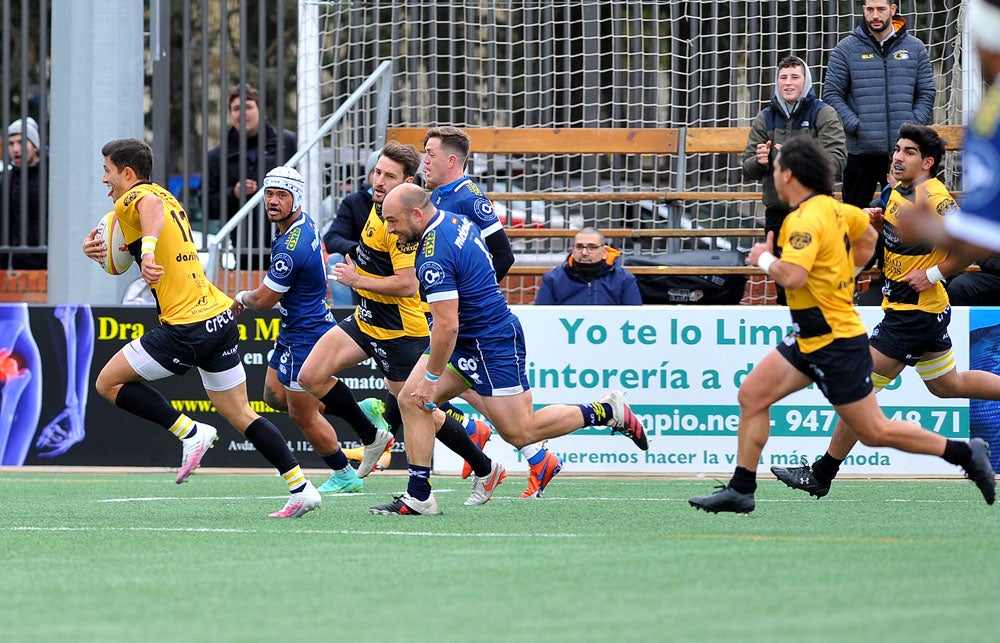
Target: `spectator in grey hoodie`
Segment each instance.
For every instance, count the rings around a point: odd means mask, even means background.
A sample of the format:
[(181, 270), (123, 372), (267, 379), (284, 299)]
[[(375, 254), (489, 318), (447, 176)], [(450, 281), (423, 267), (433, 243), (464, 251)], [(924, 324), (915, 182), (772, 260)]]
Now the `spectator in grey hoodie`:
[[(843, 171), (847, 158), (844, 129), (835, 109), (817, 98), (812, 86), (812, 77), (806, 62), (795, 56), (787, 56), (780, 61), (777, 69), (775, 93), (766, 107), (760, 111), (753, 121), (743, 157), (743, 170), (745, 178), (762, 181), (763, 201), (765, 208), (765, 232), (773, 232), (775, 242), (782, 223), (790, 210), (789, 206), (780, 200), (774, 186), (772, 162), (783, 142), (795, 136), (808, 135), (816, 139), (829, 155), (836, 177)], [(784, 305), (784, 289), (777, 285), (777, 304)], [(776, 244), (774, 256), (780, 256), (780, 248)]]

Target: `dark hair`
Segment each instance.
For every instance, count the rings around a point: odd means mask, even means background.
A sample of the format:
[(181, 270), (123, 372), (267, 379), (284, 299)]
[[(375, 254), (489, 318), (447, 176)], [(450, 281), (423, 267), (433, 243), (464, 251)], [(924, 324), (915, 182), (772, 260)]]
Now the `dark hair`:
[(397, 141), (387, 141), (380, 154), (398, 163), (402, 166), (404, 175), (407, 179), (413, 177), (419, 169), (421, 162), (421, 157), (420, 153), (413, 145), (400, 143)]
[(120, 172), (126, 167), (131, 167), (139, 179), (148, 180), (151, 176), (153, 161), (152, 150), (145, 142), (132, 138), (113, 140), (105, 144), (101, 151), (103, 157), (108, 158)]
[(431, 138), (440, 138), (442, 147), (455, 153), (460, 157), (460, 160), (463, 166), (469, 155), (471, 148), (471, 140), (469, 136), (466, 132), (459, 128), (451, 126), (443, 126), (429, 129), (424, 137), (423, 144), (425, 148), (428, 140)]
[(783, 143), (778, 153), (777, 160), (783, 168), (791, 171), (793, 176), (805, 187), (830, 197), (833, 193), (834, 178), (831, 164), (828, 155), (821, 145), (811, 136), (796, 136)]
[(905, 123), (899, 128), (898, 139), (907, 139), (915, 142), (922, 158), (933, 158), (934, 162), (928, 174), (933, 178), (937, 176), (940, 163), (945, 151), (945, 144), (943, 140), (933, 128), (927, 126), (910, 123)]
[(777, 67), (779, 71), (791, 67), (801, 67), (804, 71), (806, 68), (805, 61), (798, 57), (797, 56), (789, 55), (780, 60)]
[(236, 84), (230, 88), (227, 107), (231, 106), (234, 99), (240, 98), (241, 94), (241, 88), (244, 88), (245, 96), (247, 101), (252, 101), (259, 105), (259, 94), (257, 88), (249, 84), (242, 85)]

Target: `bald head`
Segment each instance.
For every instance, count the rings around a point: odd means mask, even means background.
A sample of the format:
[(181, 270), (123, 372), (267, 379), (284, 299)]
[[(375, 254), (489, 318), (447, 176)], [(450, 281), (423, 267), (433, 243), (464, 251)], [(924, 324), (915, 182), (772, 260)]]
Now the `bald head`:
[(427, 225), (436, 213), (436, 209), (430, 201), (429, 194), (422, 188), (411, 183), (403, 183), (393, 188), (385, 197), (382, 208), (382, 216), (388, 232), (395, 234), (405, 243), (410, 243), (418, 241)]

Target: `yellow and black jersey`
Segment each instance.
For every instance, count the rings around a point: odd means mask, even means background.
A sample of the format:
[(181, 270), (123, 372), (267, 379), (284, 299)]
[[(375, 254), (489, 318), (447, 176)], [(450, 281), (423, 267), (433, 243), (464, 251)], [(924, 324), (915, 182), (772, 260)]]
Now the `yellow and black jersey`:
[[(368, 335), (377, 339), (393, 339), (401, 337), (427, 337), (430, 333), (423, 305), (418, 295), (407, 297), (390, 296), (358, 288), (360, 299), (356, 312), (359, 328)], [(403, 244), (395, 234), (389, 234), (374, 205), (362, 231), (360, 242), (356, 251), (356, 270), (360, 275), (381, 279), (394, 275), (396, 270), (414, 267), (416, 243)]]
[(137, 206), (144, 197), (155, 196), (162, 202), (164, 219), (154, 254), (155, 262), (164, 268), (159, 284), (150, 288), (156, 300), (160, 323), (174, 325), (196, 323), (212, 318), (230, 308), (233, 301), (207, 279), (199, 258), (186, 212), (170, 192), (155, 183), (143, 182), (132, 187), (115, 202), (115, 210), (131, 254), (139, 261), (143, 233)]
[(786, 218), (780, 230), (778, 244), (782, 249), (781, 260), (800, 266), (809, 273), (804, 287), (786, 290), (787, 303), (790, 308), (799, 349), (804, 353), (814, 352), (836, 339), (855, 337), (867, 333), (853, 304), (854, 282), (854, 258), (850, 240), (860, 237), (869, 224), (869, 216), (858, 208), (840, 203), (831, 197), (823, 195), (813, 195), (798, 205)]
[(958, 207), (944, 184), (935, 177), (905, 188), (899, 183), (892, 189), (883, 215), (884, 223), (883, 233), (885, 250), (883, 273), (885, 280), (883, 287), (883, 309), (902, 310), (919, 310), (930, 313), (941, 313), (950, 303), (943, 283), (939, 282), (924, 292), (917, 292), (904, 279), (907, 274), (916, 269), (924, 270), (939, 264), (947, 258), (947, 252), (924, 241), (905, 243), (898, 236), (899, 211), (914, 204), (926, 204), (936, 217), (940, 218)]

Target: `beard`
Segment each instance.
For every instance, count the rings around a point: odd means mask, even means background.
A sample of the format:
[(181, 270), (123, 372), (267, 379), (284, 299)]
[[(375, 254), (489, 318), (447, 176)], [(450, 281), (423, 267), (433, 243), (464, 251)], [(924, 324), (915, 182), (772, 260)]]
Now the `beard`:
[(881, 28), (875, 28), (870, 22), (866, 22), (866, 25), (869, 31), (874, 34), (881, 34), (887, 29), (891, 26), (892, 18), (882, 24)]

